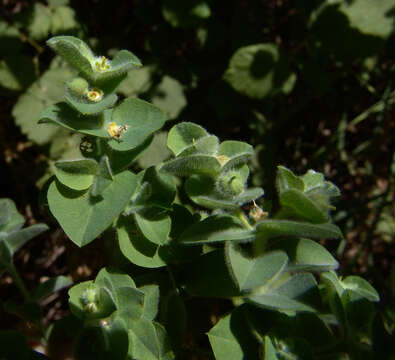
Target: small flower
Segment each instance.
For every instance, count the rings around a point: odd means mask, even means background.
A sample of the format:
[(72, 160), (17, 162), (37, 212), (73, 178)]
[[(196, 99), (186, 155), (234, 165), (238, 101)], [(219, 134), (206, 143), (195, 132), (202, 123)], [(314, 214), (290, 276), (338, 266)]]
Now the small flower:
[(102, 90), (97, 88), (92, 88), (92, 89), (88, 91), (87, 95), (88, 99), (94, 102), (98, 102), (102, 100), (103, 96), (104, 95)]
[(112, 122), (108, 125), (108, 129), (107, 130), (110, 136), (116, 140), (120, 140), (119, 139), (124, 132), (127, 131), (128, 127), (127, 125), (118, 125), (114, 122)]
[(95, 64), (96, 68), (97, 71), (101, 72), (105, 72), (109, 70), (110, 70), (111, 66), (109, 61), (105, 56), (101, 56), (101, 57), (96, 58)]

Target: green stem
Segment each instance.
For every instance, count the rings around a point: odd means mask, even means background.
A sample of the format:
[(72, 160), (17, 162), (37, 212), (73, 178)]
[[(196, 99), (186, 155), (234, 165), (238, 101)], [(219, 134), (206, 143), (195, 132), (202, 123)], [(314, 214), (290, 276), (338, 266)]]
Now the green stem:
[(246, 218), (243, 212), (239, 209), (236, 211), (236, 215), (242, 222), (248, 230), (253, 230), (253, 228)]
[(31, 296), (27, 289), (26, 288), (21, 277), (20, 276), (13, 264), (8, 268), (8, 270), (9, 272), (18, 288), (19, 288), (23, 295), (25, 300), (25, 302), (29, 302), (31, 300)]

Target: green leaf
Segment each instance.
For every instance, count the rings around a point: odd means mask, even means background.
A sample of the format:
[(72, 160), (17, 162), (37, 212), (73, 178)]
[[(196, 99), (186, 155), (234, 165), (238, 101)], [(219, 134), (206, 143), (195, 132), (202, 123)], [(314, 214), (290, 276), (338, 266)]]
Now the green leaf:
[(28, 23), (27, 29), (29, 34), (33, 39), (40, 40), (48, 37), (51, 25), (51, 19), (52, 15), (49, 8), (40, 3), (34, 3), (34, 4), (31, 10), (31, 13), (27, 15)]
[(97, 275), (95, 280), (95, 284), (99, 286), (108, 288), (111, 294), (116, 298), (116, 290), (121, 287), (136, 287), (136, 285), (132, 278), (128, 275), (120, 272), (116, 269), (110, 267), (106, 267), (101, 269)]
[(239, 48), (232, 56), (230, 60), (229, 66), (224, 75), (224, 79), (237, 91), (243, 94), (253, 98), (261, 99), (267, 96), (274, 95), (282, 90), (282, 87), (287, 84), (287, 81), (291, 74), (288, 69), (288, 65), (286, 57), (276, 44), (267, 43), (265, 44), (257, 44)]
[(195, 174), (211, 175), (212, 176), (217, 174), (221, 168), (221, 165), (217, 158), (213, 156), (201, 154), (191, 155), (191, 156), (175, 158), (166, 162), (161, 166), (160, 170), (168, 172), (178, 176), (189, 176)]
[(211, 15), (211, 10), (209, 6), (206, 1), (200, 0), (192, 0), (184, 3), (184, 2), (181, 3), (176, 0), (165, 0), (163, 4), (162, 11), (164, 19), (168, 22), (174, 27), (192, 27), (196, 26), (204, 20), (209, 18)]
[(333, 257), (323, 246), (316, 242), (308, 239), (279, 239), (275, 241), (270, 242), (270, 250), (277, 249), (286, 251), (290, 259), (290, 263), (287, 270), (294, 272), (299, 271), (306, 271), (319, 272), (332, 270), (336, 269), (339, 265), (337, 261)]
[(143, 267), (152, 268), (162, 267), (166, 265), (165, 261), (161, 257), (159, 252), (160, 248), (159, 246), (151, 242), (140, 234), (134, 225), (131, 216), (121, 220), (117, 227), (118, 240), (121, 252), (127, 259), (136, 265)]
[(72, 281), (68, 278), (64, 276), (60, 275), (49, 279), (36, 287), (32, 295), (33, 300), (37, 301), (50, 295), (71, 285), (72, 285)]
[(77, 190), (84, 190), (88, 188), (92, 185), (95, 176), (98, 172), (98, 164), (95, 160), (91, 159), (77, 159), (75, 160), (67, 160), (59, 161), (55, 163), (55, 175), (60, 182), (64, 185), (72, 189)]
[(80, 27), (78, 23), (75, 18), (75, 10), (68, 6), (64, 6), (60, 5), (55, 7), (51, 20), (51, 34), (58, 34), (63, 33), (70, 32)]
[(216, 359), (217, 360), (254, 360), (259, 358), (258, 349), (258, 344), (254, 339), (245, 320), (245, 316), (243, 306), (235, 309), (230, 314), (219, 320), (219, 321), (207, 334)]
[(183, 148), (185, 149), (176, 156), (182, 157), (192, 155), (201, 154), (212, 155), (216, 155), (218, 150), (219, 145), (219, 141), (217, 137), (213, 135), (209, 135), (209, 136), (199, 138), (198, 140), (194, 141), (193, 141), (192, 145), (188, 146), (189, 147)]
[(174, 119), (178, 117), (184, 107), (186, 106), (187, 102), (186, 98), (184, 94), (183, 87), (181, 83), (175, 79), (169, 76), (165, 75), (162, 80), (154, 90), (151, 98), (151, 102), (165, 113), (168, 117), (168, 119)]
[(100, 196), (107, 187), (111, 185), (114, 179), (110, 165), (109, 158), (105, 155), (103, 155), (100, 159), (98, 167), (98, 171), (91, 188), (91, 195), (95, 197), (96, 196)]
[(342, 280), (339, 279), (335, 272), (331, 271), (332, 272), (322, 273), (322, 280), (328, 285), (335, 289), (339, 296), (341, 297), (345, 291), (350, 291), (354, 293), (371, 301), (380, 301), (379, 295), (375, 289), (368, 282), (362, 278), (358, 276), (349, 276)]
[(7, 55), (0, 61), (0, 86), (6, 89), (14, 91), (21, 91), (26, 89), (36, 79), (33, 58), (19, 54), (15, 55)]
[(226, 254), (228, 259), (227, 263), (230, 271), (233, 275), (235, 281), (241, 291), (248, 291), (261, 286), (265, 286), (265, 284), (275, 281), (278, 277), (285, 269), (288, 262), (288, 258), (287, 254), (281, 251), (266, 253), (262, 256), (256, 257), (249, 256), (243, 249), (230, 243), (226, 248)]
[(113, 182), (101, 193), (101, 197), (92, 197), (88, 191), (78, 192), (67, 188), (57, 181), (50, 184), (48, 192), (48, 202), (51, 211), (71, 240), (78, 246), (83, 246), (92, 241), (104, 231), (122, 211), (126, 206), (135, 189), (137, 180), (135, 175), (129, 172), (124, 172), (115, 176)]
[(394, 30), (393, 26), (393, 22), (389, 14), (393, 10), (394, 6), (393, 2), (390, 0), (384, 0), (372, 2), (368, 0), (356, 0), (350, 3), (339, 2), (340, 6), (339, 9), (348, 17), (351, 26), (366, 34), (378, 36), (386, 39)]
[(93, 284), (93, 281), (86, 281), (76, 285), (69, 289), (69, 304), (71, 312), (77, 317), (81, 319), (96, 319), (105, 318), (112, 314), (117, 309), (113, 298), (107, 289), (102, 287), (99, 287)]
[(23, 42), (21, 38), (17, 27), (11, 25), (3, 18), (0, 22), (0, 35), (2, 43), (1, 47), (0, 52), (1, 57), (4, 57), (8, 55), (20, 55), (21, 50)]
[(152, 78), (155, 71), (154, 66), (147, 65), (149, 66), (144, 66), (140, 68), (134, 69), (128, 72), (126, 77), (117, 89), (117, 91), (126, 97), (136, 97), (140, 94), (149, 91), (152, 85)]
[(10, 221), (11, 217), (11, 207), (13, 203), (12, 200), (6, 199), (0, 199), (0, 228), (2, 228)]
[(127, 130), (122, 135), (119, 140), (111, 139), (108, 143), (114, 150), (121, 151), (125, 151), (133, 149), (140, 145), (156, 131), (160, 129), (164, 125), (166, 118), (164, 114), (157, 108), (151, 104), (142, 100), (133, 98), (130, 98), (125, 100), (114, 109), (111, 120), (119, 126), (126, 126)]
[(140, 230), (146, 238), (157, 245), (161, 245), (165, 244), (168, 240), (171, 227), (171, 221), (170, 216), (166, 215), (148, 219), (136, 213), (135, 216), (136, 222)]
[(167, 132), (162, 131), (155, 134), (153, 138), (152, 142), (150, 142), (149, 146), (143, 154), (138, 158), (138, 163), (143, 169), (158, 165), (163, 162), (167, 160), (171, 155), (171, 153), (167, 147), (166, 142), (167, 144)]
[(149, 150), (150, 146), (153, 142), (153, 137), (151, 136), (141, 144), (135, 148), (131, 150), (127, 151), (116, 151), (106, 144), (106, 148), (105, 150), (110, 162), (112, 171), (115, 175), (116, 174), (128, 168), (135, 160), (139, 159), (139, 164), (140, 164), (143, 169), (144, 167), (142, 163), (146, 162), (142, 158), (149, 155)]
[(144, 304), (143, 317), (144, 317), (149, 320), (154, 320), (158, 313), (159, 309), (158, 310), (159, 304), (159, 299), (160, 295), (159, 290), (159, 286), (157, 285), (146, 285), (139, 288), (144, 294)]
[(340, 282), (345, 290), (349, 290), (371, 301), (375, 302), (380, 301), (379, 295), (375, 289), (364, 279), (358, 276), (349, 276)]
[(220, 208), (227, 209), (237, 209), (242, 205), (258, 198), (263, 195), (263, 190), (260, 188), (250, 188), (244, 191), (238, 196), (226, 196), (218, 191), (215, 180), (208, 176), (193, 176), (188, 178), (185, 184), (185, 188), (188, 195), (192, 201), (201, 206), (212, 209), (216, 209)]
[(159, 172), (156, 167), (150, 167), (145, 170), (142, 180), (142, 184), (146, 183), (149, 184), (150, 192), (150, 196), (146, 199), (145, 204), (152, 206), (157, 206), (162, 208), (169, 209), (175, 198), (176, 194), (176, 187), (174, 182), (173, 177), (168, 174)]
[(28, 227), (11, 233), (7, 236), (5, 240), (12, 254), (13, 254), (17, 251), (27, 242), (45, 231), (46, 231), (50, 228), (44, 224), (35, 224)]
[(95, 136), (103, 138), (108, 138), (109, 136), (107, 131), (104, 127), (103, 120), (100, 116), (98, 117), (92, 116), (88, 117), (86, 116), (82, 117), (66, 103), (58, 103), (47, 108), (39, 114), (39, 124), (50, 123), (56, 124), (69, 130), (76, 131), (83, 134)]
[(264, 359), (267, 360), (276, 360), (280, 359), (277, 357), (276, 351), (271, 340), (269, 336), (265, 336), (264, 339)]
[(74, 67), (83, 73), (86, 77), (93, 77), (93, 73), (92, 64), (95, 60), (94, 55), (89, 47), (81, 40), (71, 36), (56, 36), (48, 40), (47, 43), (54, 51), (60, 55), (66, 60)]
[(303, 192), (305, 187), (304, 181), (299, 177), (294, 174), (290, 170), (283, 166), (278, 166), (278, 170), (277, 174), (276, 181), (277, 190), (281, 196), (283, 192), (293, 189), (298, 190)]
[(4, 198), (0, 198), (0, 215), (1, 213), (0, 230), (1, 232), (10, 233), (14, 231), (19, 230), (23, 225), (25, 221), (24, 217), (18, 213), (14, 202), (10, 199)]
[(297, 190), (292, 189), (283, 192), (280, 196), (280, 202), (282, 206), (286, 209), (287, 215), (290, 211), (295, 214), (300, 218), (304, 220), (319, 224), (320, 223), (326, 223), (329, 219), (328, 215), (319, 208), (314, 201), (313, 201), (303, 193)]
[(222, 163), (222, 170), (230, 169), (238, 165), (242, 164), (246, 162), (253, 156), (254, 152), (253, 147), (245, 142), (237, 141), (225, 141), (220, 144), (218, 151), (218, 157), (224, 156), (227, 160)]
[(224, 249), (218, 249), (200, 256), (200, 257), (188, 264), (187, 270), (185, 272), (185, 277), (186, 291), (192, 295), (196, 296), (213, 297), (227, 297), (240, 296), (241, 294), (234, 282), (225, 263)]
[(96, 115), (102, 113), (106, 109), (111, 107), (117, 102), (118, 98), (116, 94), (112, 93), (104, 94), (102, 100), (95, 102), (90, 101), (87, 96), (77, 96), (72, 93), (66, 83), (65, 100), (74, 110), (84, 115)]
[(200, 126), (196, 124), (188, 122), (183, 122), (172, 127), (168, 134), (167, 145), (172, 152), (177, 156), (184, 151), (189, 147), (194, 145), (194, 143), (201, 139), (209, 136), (208, 132)]
[(79, 70), (84, 76), (94, 83), (102, 83), (110, 80), (114, 80), (117, 86), (122, 79), (125, 73), (134, 68), (141, 66), (141, 63), (135, 55), (126, 50), (119, 51), (115, 56), (112, 61), (110, 61), (104, 57), (96, 57), (88, 46), (80, 39), (70, 36), (57, 36), (48, 40), (47, 43), (52, 49), (68, 61), (73, 66)]
[[(64, 92), (64, 82), (72, 76), (73, 72), (68, 68), (57, 66), (48, 70), (34, 83), (33, 83), (19, 99), (13, 108), (12, 113), (16, 124), (20, 127), (22, 132), (31, 140), (40, 145), (44, 144), (52, 140), (54, 136), (59, 130), (57, 127), (50, 125), (43, 127), (37, 126), (37, 120), (40, 113), (46, 108), (54, 103), (59, 101), (63, 98)], [(55, 64), (54, 60), (51, 65)]]
[(165, 329), (160, 324), (152, 322), (143, 317), (132, 324), (129, 333), (129, 337), (131, 346), (129, 348), (129, 354), (133, 359), (156, 360), (169, 360), (174, 359), (174, 355), (171, 350)]
[(314, 238), (312, 239), (329, 238), (336, 239), (342, 236), (340, 229), (336, 225), (328, 223), (322, 224), (312, 224), (308, 223), (284, 220), (274, 220), (268, 219), (261, 222), (256, 226), (257, 235), (266, 238), (266, 239), (287, 236), (301, 237)]
[(227, 241), (242, 241), (244, 242), (253, 240), (255, 237), (254, 231), (246, 230), (240, 220), (233, 216), (229, 215), (214, 215), (209, 217), (208, 217), (202, 221), (193, 225), (181, 234), (179, 241), (183, 242), (185, 244), (194, 245)]
[(117, 304), (118, 314), (125, 322), (128, 327), (129, 327), (131, 323), (138, 320), (142, 317), (144, 308), (144, 293), (138, 289), (128, 286), (124, 286), (116, 288)]
[(123, 360), (126, 358), (129, 344), (128, 333), (125, 323), (119, 316), (113, 316), (100, 322), (99, 322), (97, 326), (88, 325), (79, 333), (74, 345), (74, 353), (76, 358), (81, 359), (95, 359), (102, 360), (106, 359)]
[(312, 274), (304, 273), (291, 276), (287, 274), (284, 274), (273, 283), (270, 283), (260, 289), (260, 293), (253, 294), (248, 296), (247, 300), (252, 303), (260, 307), (276, 310), (303, 311), (314, 312), (317, 305), (320, 299), (316, 282)]

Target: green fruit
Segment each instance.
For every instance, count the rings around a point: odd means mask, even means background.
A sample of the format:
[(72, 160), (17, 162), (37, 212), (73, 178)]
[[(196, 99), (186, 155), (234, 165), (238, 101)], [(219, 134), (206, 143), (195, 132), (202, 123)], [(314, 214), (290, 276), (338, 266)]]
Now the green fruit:
[(89, 88), (89, 84), (88, 83), (85, 79), (79, 77), (74, 79), (67, 83), (67, 87), (71, 95), (79, 97), (85, 96)]
[(232, 196), (234, 197), (240, 194), (244, 191), (245, 185), (244, 180), (242, 176), (239, 171), (235, 170), (230, 170), (219, 177), (217, 184), (217, 188), (219, 192), (226, 196)]

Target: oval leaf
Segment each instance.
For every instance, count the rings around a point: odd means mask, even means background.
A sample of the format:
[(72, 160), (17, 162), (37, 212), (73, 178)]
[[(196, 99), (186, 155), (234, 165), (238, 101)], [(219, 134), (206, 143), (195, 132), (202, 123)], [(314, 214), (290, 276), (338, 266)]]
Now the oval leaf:
[(98, 164), (95, 160), (91, 159), (80, 159), (78, 160), (69, 160), (59, 161), (55, 163), (55, 174), (58, 180), (64, 185), (72, 189), (77, 190), (84, 190), (88, 188), (93, 184), (94, 178), (98, 171)]
[(137, 181), (136, 175), (126, 171), (115, 176), (111, 184), (101, 193), (101, 197), (92, 197), (88, 191), (78, 192), (67, 188), (57, 181), (51, 183), (48, 192), (48, 202), (51, 211), (71, 240), (78, 246), (83, 246), (94, 240), (98, 236), (107, 228), (126, 206), (135, 189)]

